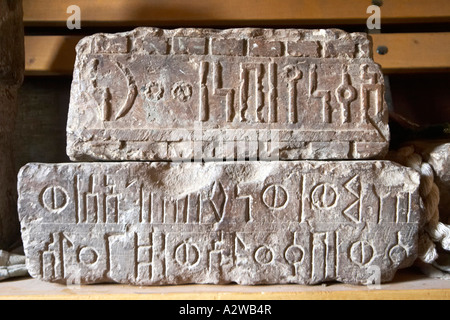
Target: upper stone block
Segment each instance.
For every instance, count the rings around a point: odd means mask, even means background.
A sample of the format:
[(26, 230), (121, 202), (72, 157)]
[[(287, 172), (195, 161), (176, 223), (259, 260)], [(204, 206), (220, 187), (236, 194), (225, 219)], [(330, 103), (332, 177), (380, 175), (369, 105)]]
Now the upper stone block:
[(365, 159), (383, 156), (389, 145), (388, 113), (384, 97), (384, 83), (380, 67), (373, 62), (370, 38), (364, 33), (348, 33), (338, 30), (317, 30), (231, 29), (222, 31), (209, 29), (187, 29), (165, 30), (150, 28), (139, 28), (131, 32), (116, 34), (98, 34), (85, 38), (78, 44), (67, 130), (68, 154), (72, 160), (186, 160), (195, 159), (212, 160), (233, 159), (287, 160), (308, 159)]

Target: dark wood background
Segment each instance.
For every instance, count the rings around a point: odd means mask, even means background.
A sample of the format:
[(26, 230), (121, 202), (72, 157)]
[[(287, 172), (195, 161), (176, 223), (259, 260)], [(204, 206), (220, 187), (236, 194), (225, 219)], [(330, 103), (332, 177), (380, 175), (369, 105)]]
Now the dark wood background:
[[(389, 82), (392, 99), (392, 111), (426, 128), (431, 125), (443, 127), (450, 121), (450, 0), (376, 0), (284, 0), (279, 1), (259, 0), (229, 0), (225, 1), (211, 0), (169, 0), (165, 1), (149, 0), (80, 0), (76, 1), (81, 10), (81, 30), (70, 30), (66, 27), (67, 7), (75, 1), (63, 0), (24, 0), (24, 17), (26, 40), (26, 75), (19, 96), (19, 110), (16, 123), (16, 148), (15, 153), (17, 170), (27, 162), (64, 162), (69, 161), (66, 155), (65, 130), (70, 95), (71, 77), (75, 54), (74, 48), (80, 37), (99, 32), (114, 32), (130, 30), (138, 26), (150, 26), (170, 28), (195, 26), (221, 28), (235, 27), (308, 28), (339, 28), (346, 31), (371, 32), (374, 40), (374, 59), (381, 64)], [(373, 3), (381, 5), (381, 29), (375, 33), (367, 29), (366, 20), (371, 15), (366, 12), (367, 7)], [(379, 45), (388, 46), (388, 53), (383, 55), (376, 52)]]

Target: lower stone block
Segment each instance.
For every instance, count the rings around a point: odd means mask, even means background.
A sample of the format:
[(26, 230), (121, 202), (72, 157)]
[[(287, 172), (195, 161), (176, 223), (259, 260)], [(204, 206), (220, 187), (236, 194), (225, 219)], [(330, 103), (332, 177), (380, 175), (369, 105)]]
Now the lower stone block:
[(19, 214), (29, 273), (34, 277), (53, 282), (76, 284), (111, 282), (141, 285), (153, 285), (199, 283), (280, 284), (286, 283), (313, 284), (329, 281), (362, 284), (390, 281), (398, 268), (410, 266), (417, 256), (417, 238), (423, 206), (418, 191), (421, 177), (414, 171), (387, 161), (333, 162), (299, 162), (161, 163), (105, 163), (29, 164), (19, 172)]

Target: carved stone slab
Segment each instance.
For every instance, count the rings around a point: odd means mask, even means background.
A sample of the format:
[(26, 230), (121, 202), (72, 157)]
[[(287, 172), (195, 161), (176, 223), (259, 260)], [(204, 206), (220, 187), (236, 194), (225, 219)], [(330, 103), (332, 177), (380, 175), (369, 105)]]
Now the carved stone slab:
[(23, 18), (22, 1), (0, 0), (0, 249), (7, 249), (16, 241), (20, 238), (19, 227), (19, 222), (17, 218), (16, 201), (16, 178), (13, 157), (13, 148), (12, 143), (14, 135), (14, 126), (17, 109), (17, 100), (18, 90), (22, 82), (24, 73), (24, 41)]
[(415, 171), (389, 162), (377, 161), (354, 162), (280, 162), (188, 163), (129, 163), (29, 164), (19, 172), (19, 209), (24, 247), (30, 275), (43, 280), (64, 283), (87, 283), (110, 282), (144, 285), (199, 283), (279, 284), (284, 283), (312, 284), (335, 280), (348, 283), (364, 283), (391, 280), (397, 269), (411, 265), (417, 256), (417, 237), (422, 209), (418, 190), (420, 177)]
[(371, 42), (367, 35), (360, 33), (349, 34), (339, 30), (257, 29), (233, 29), (221, 31), (208, 29), (188, 29), (166, 30), (147, 28), (140, 28), (127, 33), (113, 34), (99, 34), (85, 38), (78, 44), (67, 131), (68, 146), (67, 151), (72, 160), (148, 160), (199, 159), (361, 159), (378, 157), (387, 150), (389, 139), (387, 108), (384, 99), (384, 84), (380, 67), (373, 62)]

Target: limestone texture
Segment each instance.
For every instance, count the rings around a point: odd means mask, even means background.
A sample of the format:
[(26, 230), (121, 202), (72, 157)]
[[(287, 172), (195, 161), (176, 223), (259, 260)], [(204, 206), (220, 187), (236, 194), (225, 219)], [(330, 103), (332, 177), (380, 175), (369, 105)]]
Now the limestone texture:
[(207, 29), (186, 29), (167, 30), (152, 28), (139, 28), (129, 32), (116, 34), (98, 34), (84, 38), (78, 43), (67, 129), (67, 152), (71, 159), (79, 161), (106, 160), (118, 161), (135, 160), (228, 160), (374, 159), (385, 154), (389, 144), (388, 112), (384, 96), (385, 86), (380, 66), (373, 62), (371, 37), (362, 33), (347, 33), (339, 30), (263, 29), (250, 28), (221, 30)]
[(138, 285), (156, 285), (198, 283), (279, 284), (287, 283), (314, 284), (330, 281), (358, 284), (380, 283), (391, 280), (397, 269), (410, 266), (417, 257), (417, 243), (423, 207), (419, 193), (420, 175), (413, 170), (387, 161), (338, 161), (332, 162), (310, 161), (258, 162), (160, 163), (140, 162), (104, 163), (30, 164), (22, 168), (18, 176), (19, 212), (28, 271), (34, 277), (47, 281), (70, 284), (85, 284), (111, 282)]
[(17, 111), (17, 98), (18, 90), (23, 81), (24, 67), (24, 41), (23, 18), (22, 0), (15, 1), (7, 0), (0, 0), (0, 249), (7, 249), (20, 238), (20, 230), (16, 207), (17, 196), (16, 191), (16, 171), (13, 160), (13, 138), (15, 118)]

